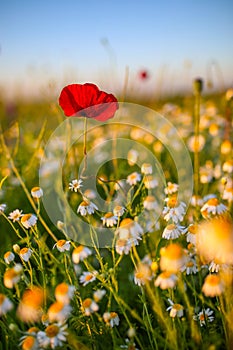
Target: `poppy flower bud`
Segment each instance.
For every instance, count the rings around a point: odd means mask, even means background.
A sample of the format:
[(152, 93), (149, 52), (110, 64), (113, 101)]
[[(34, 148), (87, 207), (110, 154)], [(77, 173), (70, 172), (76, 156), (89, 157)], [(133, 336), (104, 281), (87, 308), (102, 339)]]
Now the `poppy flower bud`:
[(203, 89), (203, 80), (200, 78), (196, 78), (193, 82), (193, 91), (194, 95), (196, 95), (201, 94), (201, 93)]

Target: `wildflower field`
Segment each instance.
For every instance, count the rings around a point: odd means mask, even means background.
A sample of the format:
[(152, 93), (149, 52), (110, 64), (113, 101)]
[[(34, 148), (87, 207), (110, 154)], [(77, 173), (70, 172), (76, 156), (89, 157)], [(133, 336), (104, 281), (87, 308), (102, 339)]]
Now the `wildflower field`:
[(55, 101), (23, 103), (8, 106), (2, 101), (0, 105), (1, 122), (0, 139), (0, 280), (0, 350), (68, 349), (72, 350), (129, 349), (157, 350), (162, 349), (233, 349), (233, 238), (232, 215), (233, 185), (232, 135), (233, 89), (209, 96), (202, 95), (202, 79), (195, 79), (192, 95), (160, 101), (123, 101), (110, 93), (102, 91), (94, 84), (75, 84), (66, 86)]

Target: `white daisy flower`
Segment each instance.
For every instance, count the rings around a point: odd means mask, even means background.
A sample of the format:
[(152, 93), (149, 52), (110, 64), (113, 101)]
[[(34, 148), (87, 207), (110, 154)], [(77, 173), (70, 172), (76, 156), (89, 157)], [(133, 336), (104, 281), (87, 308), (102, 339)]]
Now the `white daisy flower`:
[(164, 194), (170, 195), (177, 192), (179, 188), (179, 185), (175, 183), (168, 182), (167, 186), (164, 191), (166, 193)]
[(147, 190), (148, 189), (153, 189), (157, 187), (158, 185), (158, 181), (154, 176), (150, 175), (146, 175), (144, 179), (144, 184)]
[(191, 243), (195, 245), (196, 245), (196, 243), (198, 227), (196, 224), (190, 224), (187, 229), (187, 234), (186, 238), (187, 242)]
[(70, 316), (72, 309), (72, 307), (68, 304), (64, 304), (63, 302), (57, 301), (50, 305), (50, 306), (48, 310), (48, 318), (50, 322), (55, 322), (64, 323), (66, 319)]
[(153, 173), (152, 165), (148, 163), (143, 163), (141, 167), (141, 170), (142, 174), (148, 175)]
[(70, 241), (67, 241), (62, 239), (60, 240), (59, 240), (54, 244), (53, 249), (56, 247), (58, 251), (62, 252), (69, 251), (70, 249)]
[(87, 214), (91, 215), (96, 211), (94, 210), (98, 210), (98, 208), (95, 204), (91, 202), (86, 200), (87, 201), (82, 201), (79, 206), (77, 210), (77, 213), (79, 213), (83, 216), (86, 216)]
[(224, 204), (220, 203), (218, 199), (216, 198), (211, 198), (202, 206), (201, 211), (202, 216), (205, 218), (211, 217), (211, 215), (219, 215), (227, 211), (227, 207)]
[(82, 303), (82, 306), (84, 310), (85, 315), (88, 316), (89, 316), (93, 313), (99, 310), (99, 306), (98, 305), (95, 301), (90, 298), (86, 298)]
[(21, 249), (19, 253), (20, 256), (22, 260), (25, 260), (23, 261), (28, 262), (33, 252), (30, 248), (25, 247)]
[(105, 312), (103, 315), (103, 319), (105, 323), (106, 323), (111, 327), (113, 328), (115, 325), (118, 326), (120, 321), (118, 314), (115, 312)]
[(54, 294), (57, 301), (62, 303), (65, 304), (69, 304), (71, 299), (73, 298), (75, 291), (75, 287), (72, 285), (68, 285), (67, 283), (63, 282), (56, 286)]
[(177, 317), (179, 318), (183, 317), (184, 313), (184, 307), (180, 304), (175, 303), (170, 299), (168, 299), (168, 301), (170, 305), (166, 310), (166, 311), (170, 311), (169, 315), (173, 318)]
[(96, 277), (97, 271), (90, 272), (86, 271), (84, 272), (83, 272), (79, 279), (80, 283), (84, 285), (82, 286), (85, 286), (90, 283), (96, 280)]
[(110, 212), (106, 213), (103, 217), (101, 217), (102, 222), (103, 220), (103, 225), (106, 225), (108, 227), (112, 227), (117, 224), (118, 220), (118, 217), (113, 214), (112, 212)]
[(122, 206), (118, 205), (114, 207), (113, 212), (115, 216), (119, 217), (123, 216), (123, 215), (126, 210), (126, 208)]
[[(36, 335), (32, 334), (34, 335), (27, 335), (20, 338), (20, 342), (19, 344), (22, 348), (22, 350), (38, 350), (40, 349), (38, 341), (36, 337)], [(39, 330), (38, 331), (39, 333)]]
[(173, 224), (170, 224), (166, 226), (162, 234), (162, 238), (167, 239), (175, 239), (179, 237), (180, 235), (185, 233), (185, 228), (186, 227)]
[(82, 186), (82, 182), (83, 182), (80, 178), (79, 180), (75, 179), (73, 180), (69, 183), (69, 188), (71, 191), (78, 192), (78, 191)]
[(138, 264), (137, 268), (134, 273), (134, 283), (139, 286), (145, 285), (146, 283), (146, 282), (150, 281), (152, 277), (152, 273), (150, 267), (147, 263), (142, 263), (142, 262)]
[(137, 184), (137, 183), (141, 181), (141, 174), (140, 174), (136, 172), (131, 173), (133, 174), (128, 175), (126, 182), (131, 186), (133, 186)]
[(181, 269), (182, 273), (183, 272), (185, 271), (186, 275), (196, 274), (199, 270), (195, 259), (191, 257), (190, 258), (187, 262)]
[(20, 264), (16, 264), (14, 267), (6, 270), (3, 277), (5, 287), (10, 289), (14, 287), (14, 285), (18, 283), (20, 280), (23, 269), (22, 265)]
[(173, 197), (164, 199), (167, 203), (167, 206), (164, 207), (162, 214), (164, 215), (164, 219), (167, 221), (171, 220), (176, 224), (180, 221), (182, 221), (184, 217), (186, 210), (185, 212), (186, 205), (184, 202), (180, 202), (180, 204), (177, 203), (177, 197), (175, 196)]
[(39, 331), (37, 334), (37, 339), (39, 343), (40, 347), (45, 348), (49, 346), (53, 349), (60, 347), (67, 341), (67, 338), (66, 338), (68, 334), (66, 330), (67, 329), (67, 325), (62, 326), (57, 323), (49, 325), (48, 325), (45, 330), (46, 331)]
[(3, 314), (4, 316), (8, 311), (12, 310), (13, 306), (13, 304), (10, 299), (6, 296), (4, 294), (0, 293), (0, 318)]
[(132, 149), (130, 150), (129, 151), (127, 157), (128, 162), (130, 166), (133, 166), (137, 162), (139, 154), (136, 150)]
[(4, 255), (4, 259), (7, 264), (10, 264), (13, 260), (14, 262), (15, 256), (15, 254), (13, 252), (9, 251), (7, 251)]
[(42, 197), (43, 196), (43, 192), (42, 188), (38, 187), (34, 187), (31, 189), (31, 193), (32, 197), (38, 199)]
[(14, 222), (18, 221), (21, 217), (22, 215), (22, 210), (16, 209), (10, 213), (8, 217), (8, 218)]
[(78, 264), (81, 260), (82, 261), (92, 254), (92, 252), (88, 247), (81, 245), (80, 245), (74, 249), (72, 253), (72, 259), (74, 263), (74, 264)]
[(201, 327), (205, 325), (207, 324), (205, 323), (213, 322), (214, 320), (214, 316), (212, 316), (214, 312), (214, 311), (209, 308), (205, 309), (204, 309), (198, 313), (199, 314), (193, 316), (193, 318), (195, 321), (199, 321)]
[(158, 286), (162, 289), (174, 288), (178, 279), (176, 275), (171, 272), (166, 271), (161, 273), (160, 273), (156, 279), (154, 284), (157, 288)]
[(96, 290), (93, 294), (93, 298), (95, 302), (99, 302), (104, 296), (106, 294), (106, 290), (104, 289), (100, 289)]
[(7, 205), (3, 203), (1, 204), (0, 205), (0, 214), (4, 212), (7, 206)]
[(37, 221), (37, 216), (33, 214), (25, 214), (21, 216), (21, 224), (27, 229), (28, 229), (36, 225)]
[(205, 279), (204, 283), (202, 287), (202, 291), (205, 296), (209, 297), (213, 297), (218, 296), (222, 294), (224, 290), (224, 284), (219, 275), (217, 274), (209, 274)]
[(158, 204), (157, 201), (154, 196), (147, 196), (144, 201), (143, 204), (144, 208), (148, 210), (155, 210), (158, 208)]

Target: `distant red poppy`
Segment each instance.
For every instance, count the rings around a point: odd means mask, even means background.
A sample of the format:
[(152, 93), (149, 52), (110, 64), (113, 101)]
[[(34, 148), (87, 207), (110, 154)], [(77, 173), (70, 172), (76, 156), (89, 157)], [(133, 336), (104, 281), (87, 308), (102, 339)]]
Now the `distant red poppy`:
[(140, 79), (145, 80), (149, 78), (149, 75), (147, 71), (145, 70), (143, 70), (139, 72), (139, 75)]
[(74, 116), (82, 116), (95, 119), (99, 121), (105, 121), (113, 117), (115, 113), (119, 106), (116, 98), (112, 95), (100, 90), (95, 84), (89, 83), (83, 84), (73, 84), (65, 86), (62, 90), (59, 99), (59, 103), (64, 112), (67, 117)]

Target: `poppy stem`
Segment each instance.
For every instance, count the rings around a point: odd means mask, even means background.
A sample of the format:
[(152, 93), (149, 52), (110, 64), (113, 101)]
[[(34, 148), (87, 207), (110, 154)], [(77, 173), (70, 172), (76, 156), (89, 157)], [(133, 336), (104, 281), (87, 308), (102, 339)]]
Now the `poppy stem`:
[(84, 126), (83, 143), (83, 148), (84, 160), (84, 164), (81, 174), (81, 178), (84, 177), (84, 174), (87, 168), (87, 117), (84, 117)]

